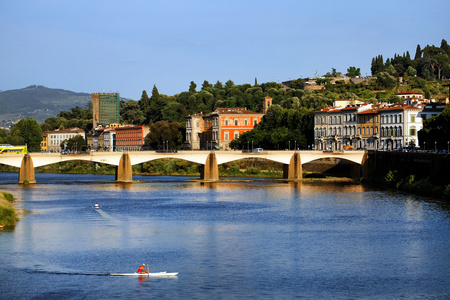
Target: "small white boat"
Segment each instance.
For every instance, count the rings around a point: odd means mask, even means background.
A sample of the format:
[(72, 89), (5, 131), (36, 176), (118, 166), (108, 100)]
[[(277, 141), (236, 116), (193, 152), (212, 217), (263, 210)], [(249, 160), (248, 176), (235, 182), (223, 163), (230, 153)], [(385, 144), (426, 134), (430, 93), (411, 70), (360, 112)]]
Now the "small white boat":
[(100, 207), (98, 203), (97, 202), (94, 206), (95, 209), (99, 209), (99, 207)]
[(177, 276), (179, 272), (175, 272), (169, 273), (165, 271), (164, 272), (150, 273), (136, 273), (138, 272), (132, 273), (113, 273), (109, 275), (114, 276), (135, 276), (152, 277), (164, 277)]

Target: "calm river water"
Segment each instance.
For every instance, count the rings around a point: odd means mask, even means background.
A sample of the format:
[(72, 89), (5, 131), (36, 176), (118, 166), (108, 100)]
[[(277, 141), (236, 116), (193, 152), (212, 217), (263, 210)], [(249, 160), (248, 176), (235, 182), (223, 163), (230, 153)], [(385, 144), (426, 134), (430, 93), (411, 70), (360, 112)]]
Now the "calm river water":
[[(0, 299), (109, 299), (113, 298), (202, 299), (393, 299), (450, 299), (450, 208), (419, 196), (370, 189), (357, 184), (329, 183), (285, 183), (272, 180), (202, 184), (187, 177), (155, 177), (133, 176), (146, 182), (121, 185), (113, 182), (114, 176), (36, 174), (37, 186), (24, 188), (17, 186), (17, 173), (0, 173), (0, 190), (6, 190), (18, 197), (16, 206), (33, 212), (23, 217), (13, 231), (0, 231)], [(109, 276), (110, 273), (133, 273), (141, 263), (149, 263), (151, 271), (180, 272), (176, 278), (142, 278)], [(98, 210), (92, 208), (96, 202), (101, 206)]]

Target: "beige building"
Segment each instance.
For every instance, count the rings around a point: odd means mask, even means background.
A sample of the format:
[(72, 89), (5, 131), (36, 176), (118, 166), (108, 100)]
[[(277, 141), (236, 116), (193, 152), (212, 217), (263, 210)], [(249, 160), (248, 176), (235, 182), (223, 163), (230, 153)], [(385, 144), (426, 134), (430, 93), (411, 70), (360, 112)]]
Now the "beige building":
[(61, 147), (61, 143), (64, 141), (79, 135), (85, 138), (85, 132), (83, 129), (75, 128), (67, 128), (69, 129), (65, 129), (50, 131), (44, 131), (44, 136), (46, 133), (47, 137), (47, 151), (55, 152), (59, 152), (62, 150)]

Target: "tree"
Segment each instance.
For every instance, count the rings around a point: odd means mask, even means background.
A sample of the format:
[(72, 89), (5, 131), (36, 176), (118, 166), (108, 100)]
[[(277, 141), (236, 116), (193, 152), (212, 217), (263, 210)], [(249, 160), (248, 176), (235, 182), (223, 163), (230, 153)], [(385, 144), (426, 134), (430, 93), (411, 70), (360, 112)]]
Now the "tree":
[(441, 80), (441, 72), (443, 67), (450, 63), (449, 57), (445, 52), (444, 50), (438, 47), (432, 46), (428, 46), (424, 48), (423, 52), (425, 57), (429, 59), (432, 70), (437, 70), (437, 78)]
[(430, 118), (425, 121), (423, 125), (423, 129), (418, 132), (419, 141), (420, 141), (421, 146), (424, 142), (428, 145), (432, 145), (436, 142), (438, 148), (444, 148), (450, 140), (450, 108), (446, 108), (438, 115)]
[(375, 58), (372, 59), (371, 70), (372, 75), (374, 75), (383, 70), (384, 64), (383, 56), (381, 55), (380, 55)]
[(418, 44), (416, 48), (416, 52), (415, 55), (414, 60), (417, 60), (421, 58), (422, 56), (422, 51), (420, 45)]
[(406, 71), (406, 74), (409, 76), (413, 77), (417, 75), (417, 70), (411, 66), (410, 65)]
[(150, 99), (147, 94), (146, 90), (143, 90), (141, 98), (139, 101), (139, 104), (141, 111), (146, 112), (148, 109), (150, 105)]
[(377, 78), (376, 82), (379, 87), (384, 88), (392, 88), (396, 86), (397, 82), (397, 78), (396, 78), (388, 73), (389, 72), (380, 72), (377, 74)]
[(41, 127), (35, 119), (29, 117), (21, 120), (11, 129), (11, 135), (14, 136), (20, 137), (27, 146), (28, 147), (28, 151), (33, 152), (40, 152), (40, 144), (43, 138), (43, 133)]
[(192, 93), (196, 93), (196, 89), (197, 85), (192, 81), (190, 83), (189, 92)]
[(185, 107), (181, 104), (177, 102), (170, 102), (163, 108), (161, 112), (162, 116), (163, 119), (169, 122), (184, 122), (184, 117), (188, 114)]
[(347, 74), (345, 74), (349, 77), (357, 77), (361, 75), (360, 70), (360, 68), (357, 68), (353, 66), (352, 66), (347, 69)]
[(212, 88), (214, 86), (211, 84), (206, 80), (205, 79), (202, 85), (202, 89), (201, 90), (203, 91), (208, 88)]
[(171, 123), (164, 121), (159, 121), (151, 125), (150, 132), (145, 139), (145, 143), (153, 149), (180, 149), (182, 145), (184, 136), (183, 127), (180, 123), (176, 122)]
[(128, 100), (130, 101), (121, 101), (120, 113), (122, 122), (131, 124), (135, 124), (140, 125), (144, 123), (145, 119), (144, 115), (141, 109), (140, 108), (139, 102), (132, 100)]
[[(86, 141), (83, 136), (79, 135), (77, 135), (69, 139), (67, 139), (62, 142), (61, 142), (60, 146), (63, 150), (64, 149), (66, 145), (66, 148), (67, 150), (72, 151), (86, 151), (87, 147), (86, 145)], [(65, 144), (66, 142), (67, 144), (67, 145)]]

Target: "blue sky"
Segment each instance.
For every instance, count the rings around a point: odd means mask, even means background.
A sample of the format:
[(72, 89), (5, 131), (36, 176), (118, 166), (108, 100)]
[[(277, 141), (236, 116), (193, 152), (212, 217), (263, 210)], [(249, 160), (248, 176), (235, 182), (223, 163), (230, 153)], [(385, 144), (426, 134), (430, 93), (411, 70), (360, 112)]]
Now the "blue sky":
[(362, 75), (370, 75), (371, 58), (381, 54), (385, 59), (407, 51), (414, 57), (417, 44), (440, 46), (442, 38), (450, 42), (450, 0), (340, 1), (301, 1), (229, 0), (225, 1), (197, 0), (132, 0), (122, 1), (84, 0), (72, 1), (50, 0), (0, 0), (0, 90), (18, 89), (34, 84), (80, 92), (118, 92), (124, 97), (139, 100), (144, 89), (150, 94), (154, 84), (162, 94), (172, 95), (188, 90), (191, 81), (195, 82), (199, 91), (204, 80), (214, 83), (218, 80), (224, 83), (230, 79), (237, 84), (273, 81), (280, 81), (325, 74), (333, 68), (344, 74), (349, 66), (360, 68)]

